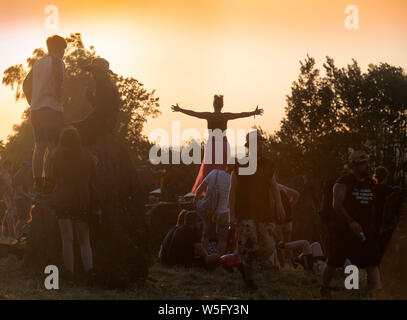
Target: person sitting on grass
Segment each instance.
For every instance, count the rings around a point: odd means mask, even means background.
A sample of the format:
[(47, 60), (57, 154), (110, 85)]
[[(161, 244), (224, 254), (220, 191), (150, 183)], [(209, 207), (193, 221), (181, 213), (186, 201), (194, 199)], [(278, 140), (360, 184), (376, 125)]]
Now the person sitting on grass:
[(190, 211), (184, 214), (184, 225), (180, 227), (175, 231), (168, 253), (168, 260), (167, 265), (170, 266), (197, 267), (203, 267), (211, 270), (219, 264), (219, 255), (208, 255), (206, 250), (202, 247), (200, 230), (199, 225), (199, 217), (195, 211)]
[(177, 221), (176, 225), (169, 230), (162, 243), (158, 256), (158, 262), (164, 265), (168, 265), (168, 253), (175, 233), (177, 229), (184, 225), (184, 221), (185, 215), (188, 211), (184, 209), (183, 208), (178, 215)]
[(78, 237), (84, 270), (87, 274), (90, 282), (94, 276), (93, 271), (93, 263), (92, 250), (89, 237), (89, 230), (88, 221), (91, 202), (91, 186), (93, 182), (94, 172), (94, 163), (90, 154), (82, 147), (80, 137), (77, 130), (72, 127), (67, 127), (61, 134), (59, 142), (52, 159), (53, 162), (52, 175), (55, 182), (55, 188), (53, 192), (50, 196), (51, 206), (55, 209), (58, 221), (62, 242), (62, 248), (64, 267), (64, 275), (67, 280), (73, 281), (74, 266), (73, 233), (76, 230)]
[(225, 254), (227, 247), (227, 240), (229, 227), (228, 206), (228, 196), (230, 185), (230, 174), (233, 169), (233, 165), (228, 165), (226, 171), (217, 169), (212, 170), (204, 179), (197, 189), (195, 197), (195, 202), (197, 203), (202, 193), (211, 187), (216, 188), (217, 192), (217, 198), (216, 207), (213, 213), (206, 212), (202, 214), (203, 226), (202, 244), (204, 248), (208, 248), (208, 244), (212, 237), (217, 240), (216, 247), (217, 253), (221, 255)]

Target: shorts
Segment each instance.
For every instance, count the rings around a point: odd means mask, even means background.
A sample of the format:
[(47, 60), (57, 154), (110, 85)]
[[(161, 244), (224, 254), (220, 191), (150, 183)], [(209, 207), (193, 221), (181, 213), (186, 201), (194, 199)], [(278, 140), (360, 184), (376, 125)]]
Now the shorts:
[(340, 229), (331, 229), (329, 236), (328, 260), (327, 265), (334, 268), (338, 268), (343, 267), (347, 258), (351, 261), (352, 264), (360, 268), (364, 268), (372, 264), (369, 258), (370, 252), (369, 248), (370, 243), (368, 241), (362, 242), (354, 233), (347, 229), (342, 228)]
[(56, 111), (48, 107), (44, 107), (37, 110), (31, 110), (31, 122), (33, 127), (34, 133), (34, 138), (35, 142), (46, 142), (57, 143), (59, 138), (60, 133), (64, 125), (64, 117), (62, 112)]
[(275, 230), (275, 224), (270, 222), (259, 222), (252, 220), (240, 220), (237, 224), (237, 233), (238, 253), (243, 264), (248, 267), (255, 269), (259, 269), (265, 265), (276, 249), (276, 242), (274, 234)]
[(20, 220), (25, 221), (29, 220), (30, 216), (31, 202), (26, 199), (16, 199), (15, 202), (17, 217)]

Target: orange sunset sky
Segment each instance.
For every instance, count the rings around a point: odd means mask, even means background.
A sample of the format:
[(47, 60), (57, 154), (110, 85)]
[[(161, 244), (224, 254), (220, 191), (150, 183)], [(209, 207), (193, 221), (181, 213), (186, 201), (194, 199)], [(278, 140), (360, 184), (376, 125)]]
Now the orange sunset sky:
[[(338, 66), (345, 66), (354, 57), (365, 70), (369, 63), (385, 62), (407, 68), (407, 0), (382, 1), (376, 0), (287, 0), (283, 1), (261, 0), (176, 0), (59, 1), (55, 0), (41, 1), (0, 0), (0, 73), (10, 65), (23, 63), (36, 47), (45, 47), (45, 38), (54, 33), (65, 36), (73, 32), (81, 32), (85, 45), (94, 45), (97, 53), (111, 62), (111, 70), (127, 76), (132, 76), (143, 82), (148, 90), (155, 89), (161, 101), (162, 116), (149, 121), (145, 129), (145, 134), (158, 127), (170, 130), (172, 120), (181, 120), (181, 129), (193, 127), (203, 132), (207, 122), (171, 112), (170, 105), (178, 102), (181, 106), (200, 111), (212, 110), (212, 96), (218, 93), (225, 94), (225, 111), (251, 111), (258, 105), (264, 108), (264, 116), (233, 121), (228, 124), (230, 128), (249, 128), (256, 124), (271, 132), (277, 129), (284, 114), (285, 97), (290, 91), (291, 83), (296, 80), (299, 72), (299, 60), (303, 60), (307, 53), (316, 58), (320, 68), (326, 55), (333, 57)], [(5, 139), (12, 129), (12, 125), (21, 121), (20, 117), (27, 104), (23, 101), (16, 103), (11, 89), (0, 85), (0, 139)], [(352, 4), (359, 8), (359, 30), (348, 31), (345, 27), (345, 7)], [(47, 5), (56, 5), (59, 9), (59, 30), (47, 30), (44, 23), (46, 16), (44, 10)]]

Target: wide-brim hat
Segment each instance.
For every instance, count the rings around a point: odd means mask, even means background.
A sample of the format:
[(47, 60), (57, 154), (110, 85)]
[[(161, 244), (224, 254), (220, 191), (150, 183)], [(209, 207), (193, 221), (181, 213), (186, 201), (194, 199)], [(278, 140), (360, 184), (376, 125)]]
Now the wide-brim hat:
[(83, 67), (84, 70), (87, 71), (100, 70), (106, 72), (106, 73), (111, 72), (109, 62), (105, 59), (100, 57), (98, 58), (93, 59), (91, 63)]

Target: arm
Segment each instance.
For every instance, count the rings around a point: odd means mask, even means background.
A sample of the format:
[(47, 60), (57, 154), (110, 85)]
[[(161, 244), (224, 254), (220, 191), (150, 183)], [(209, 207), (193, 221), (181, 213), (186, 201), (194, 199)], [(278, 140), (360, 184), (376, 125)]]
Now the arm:
[(59, 101), (62, 101), (62, 87), (64, 75), (63, 68), (63, 64), (62, 60), (52, 57), (52, 69), (55, 81), (56, 95)]
[(237, 180), (236, 171), (234, 170), (231, 176), (231, 180), (230, 185), (228, 198), (229, 216), (229, 225), (231, 226), (236, 223), (235, 204), (236, 194)]
[(203, 191), (207, 189), (208, 183), (205, 181), (203, 181), (199, 186), (197, 190), (196, 189), (195, 199), (195, 203), (198, 200)]
[(180, 112), (190, 116), (202, 119), (209, 119), (207, 118), (211, 115), (210, 114), (209, 112), (197, 112), (179, 107), (178, 104), (172, 106), (172, 110), (175, 112)]
[(280, 189), (276, 181), (275, 174), (273, 174), (271, 181), (271, 191), (274, 198), (276, 202), (277, 218), (280, 221), (284, 220), (285, 216), (285, 211), (282, 202), (280, 193)]
[(258, 115), (262, 115), (264, 111), (262, 108), (260, 109), (259, 110), (258, 105), (255, 110), (251, 112), (232, 113), (224, 113), (224, 116), (228, 119), (226, 120), (231, 120), (248, 117)]
[(284, 185), (278, 184), (278, 185), (280, 189), (285, 191), (290, 202), (291, 206), (295, 206), (295, 205), (298, 201), (300, 197), (300, 193), (297, 191)]
[(341, 183), (336, 183), (333, 188), (333, 207), (338, 216), (339, 216), (347, 223), (354, 233), (360, 236), (360, 233), (363, 232), (363, 231), (360, 225), (348, 214), (343, 205), (346, 193), (346, 185)]

